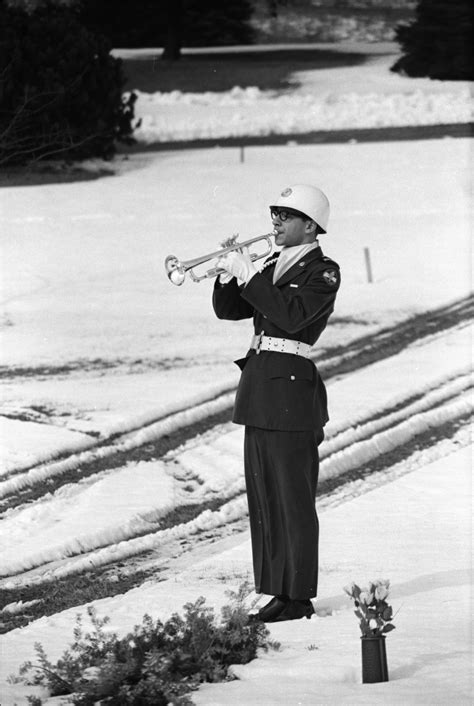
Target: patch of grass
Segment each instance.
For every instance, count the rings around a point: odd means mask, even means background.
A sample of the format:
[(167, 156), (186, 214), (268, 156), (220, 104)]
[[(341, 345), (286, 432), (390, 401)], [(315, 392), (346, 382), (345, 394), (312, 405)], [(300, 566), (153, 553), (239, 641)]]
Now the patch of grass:
[(203, 51), (195, 54), (184, 54), (180, 60), (173, 62), (162, 61), (160, 57), (161, 50), (139, 59), (123, 58), (123, 65), (127, 90), (138, 90), (151, 93), (157, 91), (166, 92), (177, 90), (184, 92), (221, 92), (230, 90), (235, 86), (245, 87), (256, 86), (263, 90), (285, 91), (296, 88), (300, 85), (294, 76), (295, 72), (362, 64), (367, 58), (363, 53), (301, 48), (285, 48), (260, 51), (251, 47), (236, 52), (221, 50), (207, 53)]
[[(133, 588), (142, 584), (146, 579), (156, 575), (156, 570), (140, 571), (121, 575), (120, 570), (123, 563), (96, 573), (90, 572), (77, 576), (67, 577), (49, 582), (11, 589), (0, 589), (0, 605), (21, 601), (25, 603), (38, 600), (37, 604), (27, 607), (23, 613), (5, 614), (0, 617), (0, 633), (5, 633), (15, 628), (24, 626), (44, 615), (51, 615), (71, 607), (82, 605), (94, 600), (124, 593)], [(467, 415), (436, 428), (432, 428), (415, 437), (402, 446), (384, 454), (358, 468), (336, 477), (320, 482), (318, 489), (318, 498), (323, 498), (347, 483), (356, 480), (363, 480), (374, 474), (379, 473), (411, 456), (414, 452), (431, 446), (437, 442), (454, 436), (457, 431), (468, 423), (471, 417)], [(174, 510), (165, 520), (166, 526), (171, 526), (187, 519)], [(202, 511), (202, 506), (191, 506), (186, 510), (190, 512), (188, 519), (192, 519), (192, 512)]]
[(177, 506), (164, 516), (159, 522), (160, 529), (167, 529), (181, 524), (185, 524), (191, 521), (200, 515), (204, 511), (209, 510), (212, 512), (219, 510), (225, 504), (231, 500), (244, 494), (240, 491), (231, 496), (220, 497), (201, 503), (195, 503), (187, 505)]
[(312, 643), (307, 648), (308, 651), (315, 651), (319, 649), (320, 648), (316, 645)]
[(335, 315), (331, 317), (331, 325), (358, 325), (365, 326), (370, 325), (371, 322), (365, 319), (359, 317), (351, 316), (339, 316)]
[[(473, 320), (474, 314), (474, 297), (468, 296), (453, 303), (425, 313), (417, 314), (393, 325), (355, 339), (348, 344), (323, 349), (317, 354), (316, 363), (325, 380), (363, 368), (373, 363), (394, 355), (415, 341)], [(232, 406), (225, 410), (156, 440), (132, 451), (121, 451), (101, 459), (97, 459), (74, 470), (51, 478), (41, 484), (15, 493), (0, 501), (0, 512), (34, 501), (48, 492), (52, 493), (67, 483), (74, 482), (98, 472), (122, 466), (127, 462), (153, 460), (160, 458), (169, 451), (176, 448), (195, 435), (203, 433), (216, 425), (228, 422), (232, 416)]]
[[(101, 571), (84, 573), (78, 576), (74, 575), (37, 584), (33, 584), (11, 589), (0, 589), (0, 606), (21, 601), (25, 603), (36, 600), (41, 601), (33, 606), (29, 606), (22, 612), (0, 615), (0, 634), (24, 626), (43, 615), (49, 615), (102, 598), (122, 594), (133, 588), (142, 584), (146, 579), (156, 575), (156, 571), (152, 570), (121, 574), (119, 565), (113, 568), (106, 567)], [(169, 528), (190, 522), (206, 510), (215, 511), (232, 498), (215, 498), (206, 502), (186, 505), (174, 508), (166, 515), (153, 525), (152, 531)], [(144, 551), (141, 556), (145, 556), (150, 552)], [(237, 493), (234, 497), (238, 497), (242, 493)]]
[(474, 296), (468, 296), (453, 303), (430, 311), (417, 314), (393, 325), (379, 330), (353, 340), (348, 344), (326, 348), (318, 357), (321, 362), (318, 366), (325, 379), (338, 375), (349, 373), (396, 354), (415, 341), (420, 341), (424, 338), (439, 332), (448, 330), (460, 324), (472, 321), (474, 317)]
[[(218, 424), (224, 424), (232, 419), (232, 407), (209, 417), (202, 419), (156, 439), (137, 448), (128, 450), (120, 450), (115, 453), (103, 458), (96, 458), (89, 462), (61, 474), (47, 478), (43, 482), (13, 493), (0, 500), (0, 514), (7, 510), (34, 502), (48, 493), (53, 493), (59, 488), (69, 483), (76, 483), (82, 479), (103, 471), (121, 467), (128, 463), (157, 460), (195, 436), (202, 434)], [(69, 452), (55, 458), (54, 461), (59, 461), (70, 456)]]
[(75, 606), (81, 606), (95, 600), (122, 594), (140, 585), (148, 578), (156, 573), (155, 571), (138, 571), (132, 574), (121, 574), (118, 568), (111, 570), (107, 568), (102, 574), (89, 572), (77, 576), (54, 579), (54, 581), (10, 589), (0, 588), (0, 605), (4, 606), (10, 603), (22, 601), (24, 603), (31, 601), (38, 600), (37, 604), (27, 607), (24, 612), (10, 614), (6, 613), (0, 615), (0, 634), (5, 633), (18, 627), (22, 627), (43, 616), (51, 615)]
[(0, 168), (0, 187), (25, 186), (34, 186), (61, 183), (70, 183), (74, 182), (96, 180), (105, 177), (113, 176), (115, 173), (111, 163), (92, 170), (81, 165), (81, 161), (72, 163), (63, 160), (59, 160), (55, 163), (45, 162), (39, 162), (33, 163), (28, 166), (11, 166)]
[(142, 372), (150, 370), (170, 370), (189, 366), (189, 360), (182, 357), (175, 357), (171, 358), (129, 358), (103, 359), (99, 358), (74, 360), (58, 365), (51, 364), (47, 365), (23, 366), (19, 365), (5, 366), (0, 366), (0, 380), (7, 380), (22, 378), (44, 379), (62, 377), (80, 373), (82, 377), (87, 374), (96, 375), (97, 373), (101, 374), (110, 370), (122, 369), (128, 372)]
[(408, 458), (415, 452), (428, 448), (445, 439), (452, 438), (458, 430), (472, 421), (472, 415), (468, 414), (448, 422), (438, 427), (430, 428), (390, 451), (380, 455), (361, 466), (336, 477), (329, 478), (319, 483), (318, 488), (318, 498), (320, 499), (330, 494), (347, 483), (357, 480), (364, 480), (377, 473), (381, 473)]

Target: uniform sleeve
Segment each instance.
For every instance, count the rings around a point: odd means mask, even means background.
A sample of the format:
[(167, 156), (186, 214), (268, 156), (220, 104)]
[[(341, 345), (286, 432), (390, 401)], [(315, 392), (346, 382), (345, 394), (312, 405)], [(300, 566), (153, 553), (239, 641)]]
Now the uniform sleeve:
[(251, 303), (242, 298), (242, 290), (234, 277), (229, 283), (221, 285), (217, 279), (214, 285), (213, 297), (212, 301), (214, 310), (218, 319), (237, 320), (253, 317), (254, 309)]
[(241, 296), (250, 305), (262, 314), (278, 327), (291, 334), (295, 333), (317, 320), (319, 317), (327, 315), (333, 310), (334, 302), (340, 283), (340, 275), (339, 268), (330, 266), (330, 268), (318, 270), (313, 273), (304, 285), (300, 286), (297, 293), (281, 290), (260, 274), (254, 276), (242, 291)]

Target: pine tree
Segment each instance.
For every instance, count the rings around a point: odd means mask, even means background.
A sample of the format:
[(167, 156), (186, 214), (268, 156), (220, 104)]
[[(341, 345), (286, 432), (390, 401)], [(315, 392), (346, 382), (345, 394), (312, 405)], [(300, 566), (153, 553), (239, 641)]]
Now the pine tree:
[(178, 59), (182, 46), (208, 46), (251, 43), (253, 36), (250, 20), (253, 10), (251, 0), (169, 0), (80, 0), (79, 4), (81, 21), (88, 28), (107, 37), (113, 47), (165, 47), (167, 59)]
[(123, 101), (122, 92), (125, 81), (120, 60), (113, 57), (106, 39), (89, 31), (79, 22), (76, 12), (66, 7), (49, 3), (30, 12), (0, 3), (0, 164), (23, 164), (42, 159), (81, 159), (93, 156), (111, 157), (115, 150), (115, 142), (132, 134), (133, 100), (126, 105)]
[(391, 70), (415, 77), (427, 77), (444, 80), (472, 80), (474, 76), (472, 45), (473, 15), (472, 0), (420, 0), (417, 7), (415, 21), (409, 25), (401, 25), (397, 28), (396, 37), (402, 47), (403, 55), (393, 66)]

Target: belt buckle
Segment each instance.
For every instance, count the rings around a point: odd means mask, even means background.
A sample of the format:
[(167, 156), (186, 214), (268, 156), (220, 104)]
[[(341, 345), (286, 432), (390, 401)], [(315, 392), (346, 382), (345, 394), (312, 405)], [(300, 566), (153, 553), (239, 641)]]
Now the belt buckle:
[(256, 351), (256, 355), (259, 355), (261, 351), (262, 340), (264, 335), (264, 331), (262, 330), (260, 334), (258, 334), (257, 338)]

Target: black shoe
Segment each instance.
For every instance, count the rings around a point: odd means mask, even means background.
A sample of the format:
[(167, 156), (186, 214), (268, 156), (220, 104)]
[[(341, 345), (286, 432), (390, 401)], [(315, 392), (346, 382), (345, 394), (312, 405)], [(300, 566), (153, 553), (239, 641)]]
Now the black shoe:
[(290, 599), (285, 596), (275, 596), (255, 614), (248, 616), (253, 620), (259, 620), (265, 622), (271, 621), (279, 615), (286, 606)]
[(299, 619), (305, 617), (309, 620), (314, 613), (314, 608), (311, 601), (309, 599), (305, 600), (292, 600), (288, 601), (283, 609), (274, 617), (265, 622), (280, 622), (282, 621)]

